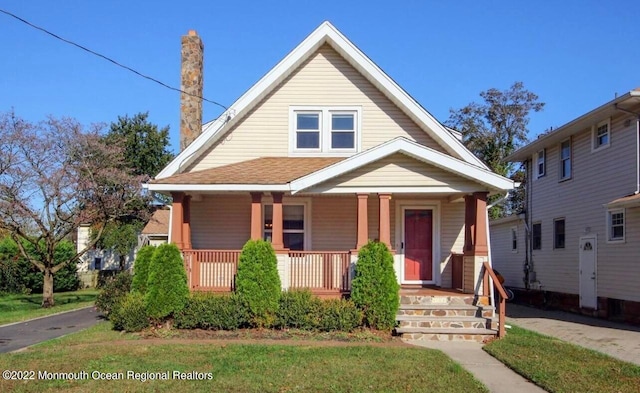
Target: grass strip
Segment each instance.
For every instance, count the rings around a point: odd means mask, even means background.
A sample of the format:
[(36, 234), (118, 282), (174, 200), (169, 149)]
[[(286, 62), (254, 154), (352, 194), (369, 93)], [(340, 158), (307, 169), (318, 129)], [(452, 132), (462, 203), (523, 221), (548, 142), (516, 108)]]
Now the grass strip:
[(50, 308), (41, 308), (42, 294), (31, 294), (27, 295), (19, 294), (0, 295), (0, 325), (17, 322), (62, 312), (81, 308), (93, 305), (99, 291), (95, 289), (78, 290), (80, 291), (56, 293), (54, 294), (55, 306)]
[(607, 355), (556, 339), (514, 326), (511, 327), (504, 339), (493, 341), (483, 349), (509, 367), (548, 391), (560, 393), (565, 392), (570, 393), (581, 392), (585, 393), (594, 392), (603, 393), (640, 392), (640, 367), (611, 357)]
[[(192, 343), (176, 342), (172, 339), (156, 340), (127, 340), (128, 335), (110, 331), (108, 323), (102, 323), (80, 333), (67, 336), (32, 348), (24, 352), (0, 355), (0, 369), (26, 370), (57, 372), (87, 372), (90, 376), (81, 380), (49, 380), (39, 379), (27, 381), (0, 380), (0, 391), (25, 392), (59, 391), (86, 392), (138, 391), (171, 392), (181, 391), (200, 392), (222, 391), (229, 392), (420, 392), (426, 391), (449, 392), (487, 392), (486, 388), (459, 365), (440, 352), (410, 347), (387, 347), (368, 345), (339, 346), (262, 344), (235, 343), (231, 340), (222, 344), (197, 341)], [(168, 373), (168, 380), (149, 380), (142, 382), (141, 378), (128, 378), (127, 371), (138, 373)], [(212, 379), (198, 380), (185, 380), (174, 377), (174, 371), (183, 372), (185, 376), (210, 373)], [(96, 379), (91, 375), (96, 371), (120, 378), (116, 380)]]

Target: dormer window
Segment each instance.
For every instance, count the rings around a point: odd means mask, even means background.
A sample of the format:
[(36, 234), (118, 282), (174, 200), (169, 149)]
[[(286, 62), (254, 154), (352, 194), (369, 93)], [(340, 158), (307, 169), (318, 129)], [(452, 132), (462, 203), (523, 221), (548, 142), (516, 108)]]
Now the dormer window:
[(290, 118), (290, 153), (296, 154), (301, 153), (319, 153), (323, 155), (346, 155), (359, 151), (360, 108), (348, 107), (292, 107)]

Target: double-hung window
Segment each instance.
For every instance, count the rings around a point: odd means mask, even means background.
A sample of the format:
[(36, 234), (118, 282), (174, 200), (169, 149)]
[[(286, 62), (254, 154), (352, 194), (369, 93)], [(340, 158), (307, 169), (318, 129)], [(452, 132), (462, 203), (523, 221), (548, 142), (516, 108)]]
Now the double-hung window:
[(616, 209), (614, 210), (610, 210), (607, 212), (608, 230), (608, 240), (612, 242), (620, 242), (624, 241), (625, 237), (625, 213), (624, 209)]
[(592, 132), (593, 136), (592, 143), (592, 149), (593, 151), (608, 147), (610, 143), (610, 120), (608, 119), (594, 126)]
[[(305, 206), (302, 204), (288, 204), (283, 206), (283, 239), (284, 247), (296, 251), (305, 249)], [(269, 204), (264, 206), (264, 240), (272, 241), (273, 225), (273, 205)]]
[(561, 219), (554, 219), (554, 249), (565, 249), (565, 219), (563, 218)]
[(532, 248), (535, 250), (540, 250), (541, 248), (542, 238), (541, 223), (534, 223), (532, 226)]
[(544, 149), (537, 152), (536, 169), (536, 177), (539, 178), (545, 175), (546, 171), (545, 155), (545, 151)]
[(560, 148), (560, 180), (565, 180), (571, 178), (572, 169), (571, 158), (572, 153), (571, 150), (571, 141), (570, 139), (561, 143)]
[(353, 107), (292, 107), (291, 114), (290, 153), (297, 153), (344, 154), (358, 152), (361, 109)]

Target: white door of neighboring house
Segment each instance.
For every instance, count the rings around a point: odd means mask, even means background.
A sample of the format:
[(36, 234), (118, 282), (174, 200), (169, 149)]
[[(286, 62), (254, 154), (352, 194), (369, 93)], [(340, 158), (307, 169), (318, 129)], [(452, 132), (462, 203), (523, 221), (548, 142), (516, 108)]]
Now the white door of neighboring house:
[(579, 273), (580, 307), (597, 309), (597, 293), (596, 289), (597, 279), (597, 235), (585, 236), (580, 238), (579, 261)]

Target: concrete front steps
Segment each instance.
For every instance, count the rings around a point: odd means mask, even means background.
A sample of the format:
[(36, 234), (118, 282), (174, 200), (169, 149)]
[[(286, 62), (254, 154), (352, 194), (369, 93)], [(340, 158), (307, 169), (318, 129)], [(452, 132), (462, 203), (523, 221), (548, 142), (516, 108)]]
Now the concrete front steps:
[(414, 340), (459, 341), (470, 341), (483, 342), (497, 336), (497, 320), (494, 320), (492, 307), (475, 304), (474, 295), (434, 290), (410, 290), (402, 289), (400, 293), (400, 308), (397, 315), (398, 326), (394, 332), (403, 339)]

